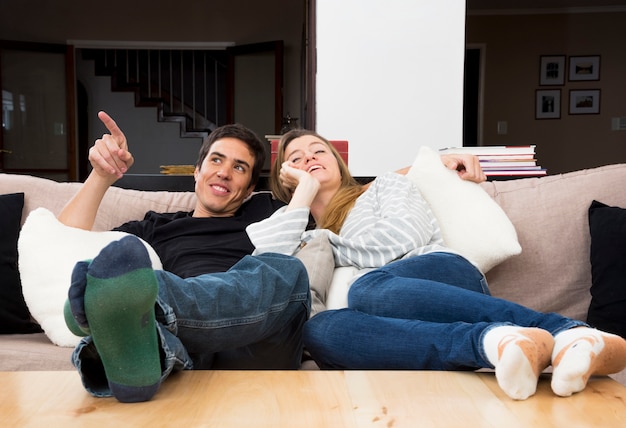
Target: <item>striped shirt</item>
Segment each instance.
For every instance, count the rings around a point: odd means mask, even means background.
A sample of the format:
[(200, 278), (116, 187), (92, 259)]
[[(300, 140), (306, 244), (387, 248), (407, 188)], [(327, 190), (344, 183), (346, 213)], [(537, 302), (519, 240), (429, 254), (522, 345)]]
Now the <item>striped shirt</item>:
[(339, 235), (324, 229), (305, 230), (309, 220), (309, 208), (302, 208), (286, 211), (286, 207), (281, 208), (270, 217), (260, 222), (249, 225), (246, 230), (256, 249), (255, 254), (273, 252), (291, 255), (295, 254), (301, 245), (319, 234), (326, 234), (332, 247), (336, 266), (353, 266), (359, 269), (376, 268), (398, 259), (437, 251), (454, 252), (445, 247), (438, 224), (430, 208), (415, 186), (405, 176), (394, 173), (387, 173), (377, 178), (371, 185), (356, 201), (345, 221)]

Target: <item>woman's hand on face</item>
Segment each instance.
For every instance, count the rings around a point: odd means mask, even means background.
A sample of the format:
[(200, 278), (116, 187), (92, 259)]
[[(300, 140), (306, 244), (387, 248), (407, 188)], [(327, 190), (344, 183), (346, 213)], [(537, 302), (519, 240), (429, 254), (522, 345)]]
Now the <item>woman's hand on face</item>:
[(320, 187), (319, 181), (306, 171), (293, 167), (291, 163), (287, 161), (282, 164), (279, 177), (283, 186), (289, 189), (293, 192), (292, 198), (288, 206), (287, 210), (302, 207), (310, 207)]
[(312, 175), (305, 171), (294, 167), (288, 160), (282, 164), (280, 172), (279, 177), (283, 186), (288, 189), (294, 191), (301, 182), (306, 181), (313, 180), (317, 181)]

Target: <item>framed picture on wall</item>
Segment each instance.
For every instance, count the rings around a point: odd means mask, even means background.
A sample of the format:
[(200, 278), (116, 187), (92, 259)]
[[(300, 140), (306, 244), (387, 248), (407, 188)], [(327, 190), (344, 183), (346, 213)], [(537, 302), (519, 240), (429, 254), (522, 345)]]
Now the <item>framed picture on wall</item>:
[(540, 77), (539, 84), (543, 86), (552, 85), (563, 85), (565, 80), (565, 55), (555, 55), (551, 56), (540, 56)]
[(570, 90), (569, 95), (569, 114), (599, 114), (600, 108), (600, 89), (594, 89), (592, 90)]
[(561, 89), (555, 89), (551, 90), (536, 90), (536, 119), (559, 119), (561, 114)]
[(600, 79), (600, 55), (594, 56), (571, 56), (569, 59), (569, 81), (596, 81)]

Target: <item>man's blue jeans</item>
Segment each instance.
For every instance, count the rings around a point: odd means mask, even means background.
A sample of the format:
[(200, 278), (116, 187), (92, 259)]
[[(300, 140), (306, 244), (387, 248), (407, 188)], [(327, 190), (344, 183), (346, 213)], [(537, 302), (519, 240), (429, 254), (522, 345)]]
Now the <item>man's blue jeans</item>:
[[(300, 367), (302, 352), (302, 328), (310, 311), (310, 298), (308, 277), (303, 264), (297, 258), (276, 254), (269, 253), (257, 256), (246, 256), (227, 272), (208, 274), (192, 278), (184, 279), (165, 271), (155, 271), (160, 287), (155, 309), (162, 354), (162, 381), (174, 370), (219, 368), (258, 369), (296, 369)], [(82, 377), (85, 388), (95, 396), (111, 396), (103, 367), (91, 338), (86, 336), (74, 351), (73, 361)]]
[(304, 341), (306, 349), (322, 368), (367, 369), (464, 370), (493, 367), (485, 355), (482, 343), (484, 335), (493, 327), (507, 325), (542, 328), (553, 334), (585, 323), (569, 319), (555, 313), (543, 314), (511, 302), (490, 296), (484, 276), (468, 261), (457, 255), (445, 253), (432, 253), (394, 262), (370, 272), (357, 279), (351, 287), (348, 296), (348, 308), (321, 312), (309, 320), (304, 326)]

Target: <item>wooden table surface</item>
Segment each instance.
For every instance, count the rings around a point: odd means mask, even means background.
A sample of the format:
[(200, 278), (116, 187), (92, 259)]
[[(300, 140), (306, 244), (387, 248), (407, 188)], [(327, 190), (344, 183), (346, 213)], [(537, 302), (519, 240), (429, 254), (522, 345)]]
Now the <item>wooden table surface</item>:
[(0, 427), (65, 427), (82, 426), (145, 427), (384, 427), (388, 428), (407, 427), (626, 427), (626, 388), (608, 377), (590, 379), (587, 390), (567, 398), (557, 397), (550, 391), (548, 375), (543, 375), (536, 395), (524, 401), (513, 401), (501, 392), (492, 373), (413, 371), (188, 371), (172, 375), (150, 402), (129, 404), (120, 403), (112, 398), (93, 398), (83, 389), (77, 372), (0, 372)]

